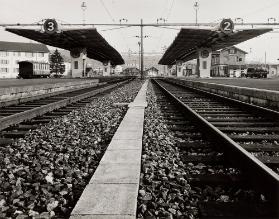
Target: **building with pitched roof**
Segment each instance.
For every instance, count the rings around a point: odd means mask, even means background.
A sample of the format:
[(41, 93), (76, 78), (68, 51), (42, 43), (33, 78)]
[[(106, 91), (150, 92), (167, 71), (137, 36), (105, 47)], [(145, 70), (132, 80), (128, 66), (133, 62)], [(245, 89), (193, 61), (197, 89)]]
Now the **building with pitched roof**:
[(21, 61), (34, 61), (38, 62), (49, 63), (49, 50), (46, 45), (42, 44), (34, 43), (9, 42), (4, 41), (0, 41), (0, 78), (15, 78), (18, 76), (19, 68), (18, 62)]
[(244, 74), (246, 70), (245, 58), (246, 54), (248, 53), (234, 46), (231, 46), (218, 51), (214, 51), (212, 54), (211, 63), (211, 67), (210, 76), (213, 77), (239, 77)]

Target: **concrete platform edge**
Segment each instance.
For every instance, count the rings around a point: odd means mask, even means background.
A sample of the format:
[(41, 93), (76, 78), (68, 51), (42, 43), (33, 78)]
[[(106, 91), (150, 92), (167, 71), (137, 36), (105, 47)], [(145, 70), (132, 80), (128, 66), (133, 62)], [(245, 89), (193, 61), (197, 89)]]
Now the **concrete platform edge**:
[[(71, 214), (70, 219), (75, 219), (79, 218), (86, 219), (108, 219), (112, 218), (117, 219), (135, 219), (136, 217), (137, 198), (139, 186), (141, 163), (142, 139), (143, 132), (144, 114), (145, 107), (147, 107), (146, 96), (148, 81), (145, 81), (133, 102), (129, 104), (129, 108), (107, 149), (88, 185), (86, 187)], [(131, 129), (131, 124), (137, 124), (135, 129)]]

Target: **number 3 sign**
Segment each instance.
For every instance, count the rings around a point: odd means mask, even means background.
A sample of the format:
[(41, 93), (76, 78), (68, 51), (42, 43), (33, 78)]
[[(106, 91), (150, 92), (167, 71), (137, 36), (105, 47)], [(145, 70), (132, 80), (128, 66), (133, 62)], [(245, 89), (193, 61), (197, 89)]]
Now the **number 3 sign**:
[(58, 26), (57, 22), (53, 19), (46, 19), (43, 25), (44, 31), (49, 34), (51, 34), (57, 32)]
[(230, 19), (223, 19), (220, 24), (220, 28), (221, 32), (225, 33), (226, 34), (232, 33), (234, 28), (234, 24), (232, 20)]

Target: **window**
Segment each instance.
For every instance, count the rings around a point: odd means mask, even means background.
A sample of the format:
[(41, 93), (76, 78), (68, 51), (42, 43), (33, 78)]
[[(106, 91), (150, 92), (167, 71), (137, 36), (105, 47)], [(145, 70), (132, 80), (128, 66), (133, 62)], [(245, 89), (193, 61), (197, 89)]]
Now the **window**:
[(203, 61), (202, 65), (203, 63), (202, 67), (203, 65), (203, 69), (207, 69), (207, 61)]
[(8, 68), (0, 68), (0, 71), (3, 73), (8, 73), (9, 72)]
[(239, 58), (239, 62), (242, 62), (244, 60), (241, 58)]
[(107, 67), (106, 68), (105, 66), (104, 71), (107, 72)]
[(19, 68), (14, 68), (13, 71), (14, 73), (18, 73), (19, 72)]
[(181, 67), (179, 67), (178, 70), (178, 72), (181, 72)]
[(74, 68), (77, 69), (78, 69), (78, 61), (75, 61), (74, 64)]
[(34, 53), (30, 52), (25, 52), (25, 56), (28, 57), (34, 57)]
[(44, 53), (40, 52), (42, 53), (38, 53), (38, 57), (44, 57)]
[(231, 49), (229, 49), (229, 54), (236, 54), (236, 50), (233, 48)]
[(9, 64), (9, 60), (0, 60), (0, 64)]

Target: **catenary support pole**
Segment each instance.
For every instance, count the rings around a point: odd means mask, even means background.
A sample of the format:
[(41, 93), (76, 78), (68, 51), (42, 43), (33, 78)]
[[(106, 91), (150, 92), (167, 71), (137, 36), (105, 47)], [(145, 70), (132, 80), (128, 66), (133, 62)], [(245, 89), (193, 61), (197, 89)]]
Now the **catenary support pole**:
[(143, 61), (143, 52), (144, 54), (143, 49), (143, 19), (141, 19), (141, 27), (140, 25), (141, 29), (141, 79), (145, 78), (144, 77), (143, 70), (144, 69), (143, 66), (144, 68), (143, 64), (144, 66)]

